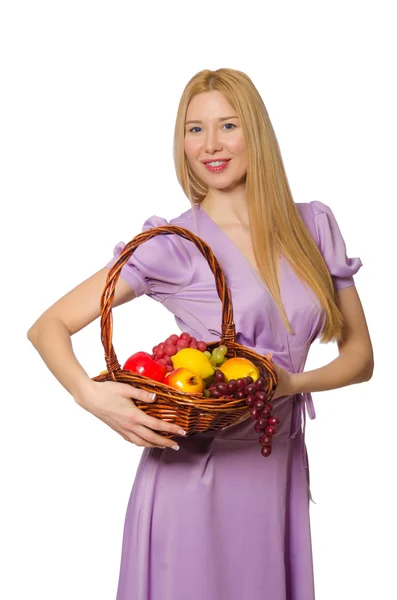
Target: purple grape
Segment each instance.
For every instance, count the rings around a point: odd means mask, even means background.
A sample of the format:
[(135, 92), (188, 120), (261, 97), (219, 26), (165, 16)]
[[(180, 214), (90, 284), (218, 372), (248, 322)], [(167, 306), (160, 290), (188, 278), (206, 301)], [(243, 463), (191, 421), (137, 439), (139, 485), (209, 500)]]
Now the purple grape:
[(245, 389), (245, 390), (248, 395), (255, 394), (256, 392), (256, 388), (255, 384), (248, 384)]
[(261, 416), (260, 416), (257, 421), (258, 427), (261, 430), (265, 428), (268, 424), (268, 420), (265, 418)]
[(220, 382), (219, 381), (216, 385), (216, 390), (220, 392), (221, 392), (222, 395), (225, 395), (227, 392), (227, 387), (226, 383)]
[(239, 378), (238, 380), (237, 378), (236, 384), (238, 389), (245, 389), (246, 385), (246, 383), (245, 378)]
[(259, 377), (255, 383), (256, 389), (257, 391), (265, 390), (266, 386), (266, 381), (263, 377)]
[(237, 399), (242, 399), (246, 397), (246, 394), (244, 389), (238, 389), (234, 396)]
[(231, 381), (227, 382), (227, 393), (230, 394), (234, 394), (237, 390), (238, 389), (235, 380), (229, 380)]
[(256, 396), (252, 395), (250, 395), (246, 397), (246, 404), (249, 406), (253, 406), (256, 401), (257, 401)]
[(265, 408), (265, 404), (262, 400), (256, 399), (255, 403), (255, 407), (261, 412)]
[(272, 448), (273, 447), (265, 445), (267, 446), (262, 446), (261, 450), (261, 454), (265, 457), (267, 457), (271, 454), (272, 450)]
[(276, 433), (276, 431), (275, 427), (269, 425), (269, 426), (266, 427), (265, 432), (267, 435), (272, 436)]
[(211, 398), (220, 398), (223, 394), (219, 391), (213, 388), (210, 390)]
[(271, 446), (273, 441), (272, 437), (265, 434), (260, 437), (259, 442), (263, 445)]
[(251, 408), (250, 414), (252, 418), (256, 420), (259, 417), (260, 413), (255, 406)]
[(217, 369), (216, 368), (214, 375), (216, 383), (217, 382), (225, 382), (226, 380), (224, 373), (221, 370)]
[(266, 393), (263, 391), (256, 391), (256, 393), (255, 394), (258, 399), (264, 402), (266, 401)]
[(254, 382), (253, 378), (251, 376), (247, 376), (246, 379), (247, 383), (249, 384), (253, 384)]
[(253, 428), (256, 433), (262, 433), (262, 430), (259, 425), (257, 421), (254, 426), (254, 428)]

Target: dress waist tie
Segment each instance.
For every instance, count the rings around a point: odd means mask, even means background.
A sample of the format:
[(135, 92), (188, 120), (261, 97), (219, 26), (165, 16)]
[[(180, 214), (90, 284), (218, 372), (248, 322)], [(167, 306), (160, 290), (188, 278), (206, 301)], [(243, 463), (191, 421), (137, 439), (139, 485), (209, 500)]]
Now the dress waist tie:
[[(301, 451), (302, 466), (307, 470), (307, 480), (309, 496), (311, 501), (316, 504), (316, 503), (313, 499), (310, 488), (310, 477), (308, 459), (305, 441), (306, 419), (306, 408), (309, 415), (310, 419), (315, 419), (316, 415), (312, 396), (310, 392), (296, 393), (294, 401), (296, 404), (293, 411), (290, 438), (295, 438), (302, 430)], [(303, 417), (303, 430), (302, 427), (302, 415)]]

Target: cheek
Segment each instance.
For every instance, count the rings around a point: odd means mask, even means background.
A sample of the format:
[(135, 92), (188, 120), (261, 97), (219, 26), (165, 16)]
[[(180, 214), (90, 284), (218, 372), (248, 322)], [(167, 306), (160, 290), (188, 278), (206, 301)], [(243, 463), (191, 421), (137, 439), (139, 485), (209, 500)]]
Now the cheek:
[(198, 155), (199, 150), (199, 146), (196, 141), (191, 139), (192, 138), (185, 138), (184, 145), (184, 149), (186, 154), (188, 158), (193, 158)]
[(246, 153), (246, 146), (244, 138), (240, 137), (235, 139), (232, 142), (231, 149), (235, 154), (240, 156), (245, 159)]

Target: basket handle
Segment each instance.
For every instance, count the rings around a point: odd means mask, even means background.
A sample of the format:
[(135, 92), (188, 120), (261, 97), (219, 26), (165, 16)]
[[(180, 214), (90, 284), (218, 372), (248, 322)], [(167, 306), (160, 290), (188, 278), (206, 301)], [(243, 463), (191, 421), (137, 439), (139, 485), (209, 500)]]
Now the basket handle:
[(105, 353), (105, 359), (109, 375), (115, 380), (114, 372), (121, 368), (112, 343), (113, 333), (113, 325), (112, 306), (115, 293), (115, 289), (122, 268), (139, 245), (157, 235), (165, 235), (176, 234), (194, 243), (206, 259), (215, 277), (217, 291), (222, 304), (222, 330), (220, 344), (235, 343), (236, 332), (233, 317), (233, 311), (230, 291), (226, 283), (223, 271), (219, 263), (208, 244), (189, 230), (178, 226), (159, 226), (139, 234), (126, 244), (117, 260), (111, 268), (108, 274), (106, 284), (101, 296), (100, 306), (101, 310), (101, 339)]

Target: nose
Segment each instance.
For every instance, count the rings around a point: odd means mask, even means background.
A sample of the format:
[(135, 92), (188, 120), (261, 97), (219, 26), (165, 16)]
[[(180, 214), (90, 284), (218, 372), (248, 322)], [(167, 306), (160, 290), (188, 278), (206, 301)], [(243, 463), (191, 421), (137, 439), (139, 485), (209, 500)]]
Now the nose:
[(215, 131), (212, 131), (209, 127), (204, 143), (205, 151), (210, 154), (222, 148), (222, 145)]

